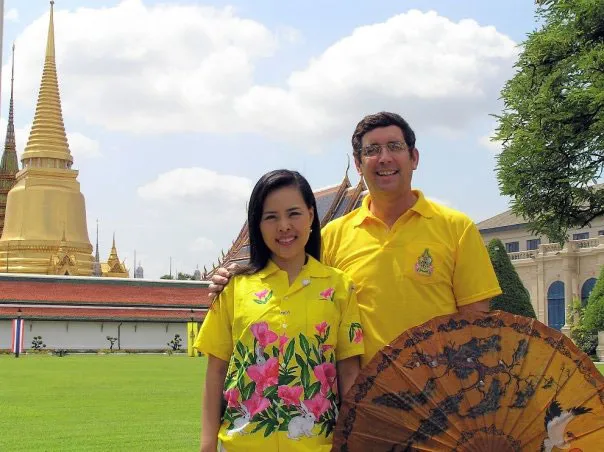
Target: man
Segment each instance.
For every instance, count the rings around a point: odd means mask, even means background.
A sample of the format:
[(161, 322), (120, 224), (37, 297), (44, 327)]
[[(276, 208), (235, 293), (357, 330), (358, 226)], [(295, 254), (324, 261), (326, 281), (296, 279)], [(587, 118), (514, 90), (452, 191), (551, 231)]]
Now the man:
[[(489, 311), (489, 299), (502, 293), (485, 247), (476, 226), (466, 215), (426, 199), (421, 191), (411, 189), (412, 176), (419, 163), (419, 152), (415, 145), (415, 134), (407, 122), (396, 113), (382, 112), (367, 116), (360, 121), (352, 136), (353, 155), (358, 173), (364, 178), (369, 191), (360, 208), (327, 224), (322, 231), (323, 249), (323, 262), (348, 273), (355, 282), (365, 341), (365, 353), (360, 361), (363, 367), (385, 345), (390, 343), (404, 331), (438, 316), (472, 310)], [(228, 280), (228, 271), (221, 268), (212, 279), (211, 292), (219, 292)]]

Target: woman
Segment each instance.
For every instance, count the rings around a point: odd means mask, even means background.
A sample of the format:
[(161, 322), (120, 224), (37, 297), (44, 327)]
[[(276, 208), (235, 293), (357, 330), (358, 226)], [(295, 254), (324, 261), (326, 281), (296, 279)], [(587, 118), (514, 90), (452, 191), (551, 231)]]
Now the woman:
[(320, 226), (314, 195), (307, 181), (296, 171), (276, 170), (262, 176), (252, 191), (248, 209), (248, 222), (250, 246), (250, 263), (236, 274), (210, 308), (194, 345), (208, 357), (202, 415), (202, 452), (215, 451), (219, 440), (224, 451), (329, 451), (338, 410), (339, 396), (349, 390), (359, 372), (359, 357), (364, 351), (362, 332), (353, 284), (344, 273), (319, 263), (321, 245)]

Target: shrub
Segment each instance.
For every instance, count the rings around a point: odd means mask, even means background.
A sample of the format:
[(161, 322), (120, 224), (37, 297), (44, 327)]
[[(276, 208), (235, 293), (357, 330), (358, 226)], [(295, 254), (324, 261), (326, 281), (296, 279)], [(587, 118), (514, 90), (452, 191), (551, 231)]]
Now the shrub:
[(182, 339), (179, 334), (175, 334), (174, 339), (173, 339), (166, 345), (170, 346), (172, 351), (176, 351), (181, 349)]
[(501, 288), (503, 293), (493, 298), (490, 303), (490, 310), (500, 310), (527, 317), (536, 318), (535, 312), (530, 300), (530, 296), (517, 273), (508, 255), (502, 242), (498, 239), (493, 239), (488, 243), (487, 248), (491, 261)]
[(603, 266), (597, 281), (588, 299), (588, 302), (584, 312), (584, 324), (587, 329), (594, 332), (604, 331), (604, 266)]

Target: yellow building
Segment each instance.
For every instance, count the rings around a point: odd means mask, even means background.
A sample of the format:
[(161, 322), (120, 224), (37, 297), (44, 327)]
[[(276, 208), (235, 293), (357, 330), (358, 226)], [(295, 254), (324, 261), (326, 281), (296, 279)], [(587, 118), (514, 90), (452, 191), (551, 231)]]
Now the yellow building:
[(55, 59), (53, 4), (51, 0), (49, 24), (45, 58), (37, 105), (31, 131), (21, 160), (23, 169), (19, 172), (15, 149), (12, 90), (6, 143), (0, 171), (0, 272), (17, 273), (66, 275), (128, 277), (128, 271), (118, 257), (114, 239), (109, 259), (105, 264), (98, 261), (98, 237), (97, 238), (97, 258), (93, 258), (87, 227), (85, 201), (77, 181), (78, 171), (72, 168), (73, 162), (63, 121)]

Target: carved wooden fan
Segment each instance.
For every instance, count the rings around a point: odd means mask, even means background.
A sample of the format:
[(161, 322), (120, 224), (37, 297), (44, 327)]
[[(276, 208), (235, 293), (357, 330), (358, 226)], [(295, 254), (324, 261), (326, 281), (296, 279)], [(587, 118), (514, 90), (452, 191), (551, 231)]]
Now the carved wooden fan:
[(477, 313), (439, 317), (407, 331), (376, 355), (365, 368), (343, 401), (334, 436), (334, 451), (360, 452), (433, 451), (554, 451), (562, 449), (575, 452), (604, 451), (604, 378), (587, 355), (580, 351), (567, 337), (535, 320), (498, 311), (487, 314)]

